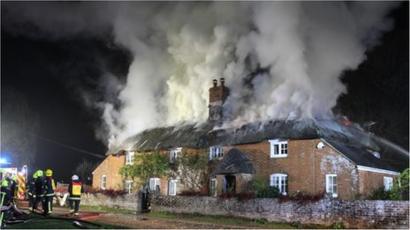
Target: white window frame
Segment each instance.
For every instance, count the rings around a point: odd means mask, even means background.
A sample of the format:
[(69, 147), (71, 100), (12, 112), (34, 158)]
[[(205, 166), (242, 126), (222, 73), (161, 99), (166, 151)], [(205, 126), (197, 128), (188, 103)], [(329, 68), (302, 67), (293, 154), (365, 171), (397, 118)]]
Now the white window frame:
[(157, 190), (157, 186), (160, 186), (160, 178), (153, 177), (155, 178), (150, 178), (149, 181), (149, 187), (151, 191), (155, 191)]
[(106, 175), (102, 175), (101, 178), (100, 185), (100, 189), (105, 190), (107, 185), (107, 177)]
[(181, 154), (182, 150), (182, 147), (177, 147), (179, 148), (174, 148), (169, 151), (169, 159), (170, 163), (175, 163), (176, 159), (177, 159), (179, 154)]
[(133, 181), (131, 180), (125, 180), (125, 190), (128, 194), (132, 193), (132, 191)]
[(126, 165), (132, 165), (134, 160), (135, 154), (135, 152), (131, 151), (127, 151), (126, 154)]
[[(326, 184), (325, 185), (326, 193), (331, 194), (334, 198), (338, 197), (337, 178), (337, 174), (326, 174), (325, 180)], [(335, 184), (333, 184), (333, 178), (335, 178)]]
[(213, 146), (209, 147), (209, 160), (211, 160), (221, 158), (223, 157), (223, 147), (221, 146)]
[[(211, 194), (209, 195), (213, 196), (216, 196), (217, 194), (217, 180), (216, 178), (212, 178), (210, 181), (210, 185), (209, 186)], [(212, 183), (213, 185), (213, 190), (215, 191), (212, 191)]]
[(273, 158), (283, 158), (288, 156), (288, 141), (286, 140), (275, 139), (273, 140), (269, 140), (270, 144), (270, 157)]
[(393, 187), (393, 177), (388, 177), (384, 176), (383, 178), (384, 190), (386, 191), (390, 191)]
[(283, 195), (287, 195), (288, 191), (287, 192), (288, 176), (287, 174), (279, 173), (275, 173), (270, 175), (270, 186), (278, 188), (279, 192)]
[[(168, 183), (168, 195), (171, 196), (175, 196), (177, 192), (177, 180), (173, 179), (170, 179)], [(171, 187), (173, 187), (173, 192), (171, 192)]]

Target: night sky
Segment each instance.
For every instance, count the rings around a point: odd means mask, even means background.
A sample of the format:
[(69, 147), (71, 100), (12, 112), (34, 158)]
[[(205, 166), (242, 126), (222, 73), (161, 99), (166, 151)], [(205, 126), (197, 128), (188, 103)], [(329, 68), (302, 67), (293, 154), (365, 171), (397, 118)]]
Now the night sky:
[[(18, 133), (29, 136), (28, 147), (24, 150), (27, 155), (36, 154), (32, 167), (39, 168), (52, 167), (58, 180), (67, 180), (81, 160), (85, 159), (96, 163), (103, 159), (63, 147), (55, 142), (81, 149), (103, 156), (107, 150), (106, 145), (96, 138), (95, 131), (100, 125), (100, 110), (85, 105), (82, 92), (88, 92), (90, 97), (98, 97), (102, 95), (99, 79), (106, 72), (110, 72), (124, 80), (131, 60), (130, 53), (114, 45), (109, 35), (103, 39), (86, 37), (53, 41), (12, 33), (5, 29), (7, 22), (2, 17), (1, 44), (1, 55), (2, 135), (2, 156), (9, 154), (13, 164), (13, 153), (5, 150), (3, 137), (13, 132), (4, 129), (4, 122), (17, 118), (15, 129), (23, 129)], [(397, 143), (404, 148), (408, 148), (409, 106), (408, 89), (409, 81), (409, 46), (408, 3), (404, 3), (392, 13), (396, 21), (394, 29), (384, 35), (381, 44), (368, 53), (368, 59), (360, 65), (358, 70), (346, 72), (341, 79), (347, 84), (348, 93), (339, 99), (335, 112), (345, 114), (352, 120), (360, 123), (371, 120), (377, 122), (372, 131)], [(27, 120), (32, 131), (18, 125), (18, 119)], [(4, 111), (6, 106), (13, 108), (17, 105), (26, 105), (18, 108)], [(27, 114), (21, 118), (15, 112)], [(14, 135), (14, 139), (21, 138)]]

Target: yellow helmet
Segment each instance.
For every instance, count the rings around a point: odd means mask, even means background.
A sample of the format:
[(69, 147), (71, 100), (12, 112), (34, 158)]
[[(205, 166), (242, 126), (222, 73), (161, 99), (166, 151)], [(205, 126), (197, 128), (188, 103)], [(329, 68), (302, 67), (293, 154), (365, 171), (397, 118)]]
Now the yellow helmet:
[(54, 172), (50, 169), (47, 169), (45, 173), (45, 174), (47, 177), (51, 177), (53, 173)]

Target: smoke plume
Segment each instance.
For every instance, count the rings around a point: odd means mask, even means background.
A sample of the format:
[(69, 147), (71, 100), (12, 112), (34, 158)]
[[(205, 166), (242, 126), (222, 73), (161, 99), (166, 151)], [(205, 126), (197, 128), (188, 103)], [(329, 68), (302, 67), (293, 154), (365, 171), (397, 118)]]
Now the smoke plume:
[(343, 71), (356, 68), (366, 59), (365, 52), (376, 45), (382, 33), (392, 28), (393, 22), (386, 15), (398, 4), (382, 2), (220, 2), (209, 3), (203, 2), (159, 3), (134, 2), (130, 3), (79, 3), (42, 5), (38, 4), (22, 9), (22, 4), (10, 4), (6, 9), (11, 16), (15, 12), (23, 12), (20, 18), (11, 20), (13, 25), (8, 28), (17, 33), (22, 32), (15, 26), (29, 22), (37, 28), (30, 35), (43, 34), (42, 38), (61, 39), (70, 36), (104, 36), (109, 32), (116, 44), (130, 50), (133, 58), (125, 84), (114, 87), (120, 89), (117, 100), (119, 107), (112, 100), (96, 102), (101, 109), (106, 137), (111, 145), (119, 143), (129, 136), (148, 128), (171, 125), (183, 122), (206, 122), (208, 115), (208, 90), (214, 78), (224, 77), (231, 93), (225, 104), (225, 112), (230, 118), (226, 126), (239, 125), (247, 122), (280, 119), (328, 118), (333, 116), (331, 110), (336, 104), (337, 98), (347, 90), (339, 78)]

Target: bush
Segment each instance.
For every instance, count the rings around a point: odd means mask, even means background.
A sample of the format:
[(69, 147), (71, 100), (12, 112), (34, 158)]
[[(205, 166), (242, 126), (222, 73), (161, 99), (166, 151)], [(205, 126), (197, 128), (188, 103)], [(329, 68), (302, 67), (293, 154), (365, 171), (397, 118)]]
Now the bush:
[(257, 198), (275, 198), (279, 197), (280, 194), (278, 189), (276, 187), (272, 187), (267, 184), (264, 180), (256, 178), (257, 179), (252, 180), (251, 183), (251, 188), (254, 192)]
[(386, 191), (385, 192), (384, 187), (379, 187), (378, 189), (374, 190), (370, 196), (367, 198), (370, 200), (390, 200), (395, 195), (390, 191)]
[(207, 192), (199, 191), (185, 190), (187, 191), (183, 191), (178, 194), (178, 195), (183, 196), (208, 196), (208, 193)]
[(324, 197), (325, 193), (323, 192), (316, 194), (314, 194), (314, 195), (302, 192), (298, 192), (288, 196), (282, 196), (284, 195), (279, 196), (279, 202), (294, 201), (301, 203), (316, 202), (320, 200)]
[(227, 199), (236, 198), (239, 200), (237, 201), (243, 201), (255, 198), (255, 194), (252, 192), (244, 192), (238, 193), (230, 192), (226, 192), (219, 195), (219, 197), (223, 199)]

